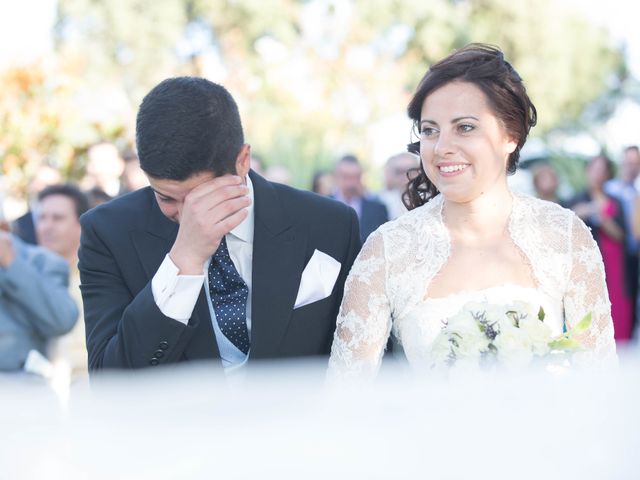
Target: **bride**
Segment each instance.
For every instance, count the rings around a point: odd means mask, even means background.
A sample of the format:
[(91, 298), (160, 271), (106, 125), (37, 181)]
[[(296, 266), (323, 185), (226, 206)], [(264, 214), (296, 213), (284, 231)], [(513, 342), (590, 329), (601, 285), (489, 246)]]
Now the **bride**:
[(473, 43), (433, 65), (421, 80), (407, 111), (420, 133), (419, 152), (421, 159), (420, 174), (410, 182), (404, 197), (410, 212), (382, 226), (368, 238), (347, 279), (330, 358), (330, 376), (372, 375), (377, 372), (391, 330), (403, 346), (408, 360), (413, 366), (428, 366), (431, 347), (446, 320), (456, 314), (468, 301), (502, 304), (520, 301), (541, 306), (546, 314), (544, 322), (556, 337), (591, 313), (593, 323), (577, 338), (586, 349), (580, 359), (588, 363), (616, 360), (612, 321), (601, 256), (587, 226), (570, 211), (544, 201), (509, 191), (506, 174), (515, 172), (520, 151), (532, 126), (536, 124), (536, 111), (519, 76), (496, 47)]

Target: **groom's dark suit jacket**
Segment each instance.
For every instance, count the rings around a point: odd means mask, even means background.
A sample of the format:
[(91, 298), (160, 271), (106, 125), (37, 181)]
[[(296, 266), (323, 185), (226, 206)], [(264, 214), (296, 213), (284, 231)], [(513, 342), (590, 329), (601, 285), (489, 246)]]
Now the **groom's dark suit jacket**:
[[(146, 187), (93, 209), (81, 217), (82, 233), (79, 261), (90, 369), (115, 368), (136, 368), (191, 360), (220, 358), (205, 294), (202, 289), (188, 326), (163, 315), (153, 300), (151, 280), (175, 241), (179, 226), (165, 217), (158, 207), (152, 190)], [(269, 182), (251, 171), (254, 194), (254, 236), (252, 266), (252, 317), (250, 360), (328, 354), (346, 277), (360, 247), (358, 220), (353, 210), (331, 199)], [(303, 269), (317, 248), (342, 263), (341, 270), (331, 296), (296, 309), (294, 305)]]

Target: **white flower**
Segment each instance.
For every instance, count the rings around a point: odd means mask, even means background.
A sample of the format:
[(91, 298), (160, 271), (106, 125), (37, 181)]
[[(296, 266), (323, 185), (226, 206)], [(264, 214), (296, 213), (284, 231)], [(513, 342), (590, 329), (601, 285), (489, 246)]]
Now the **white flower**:
[(506, 318), (506, 312), (511, 309), (507, 306), (503, 305), (490, 304), (485, 305), (486, 318), (490, 323), (499, 322)]
[(454, 339), (454, 351), (457, 358), (467, 358), (478, 359), (482, 353), (488, 349), (490, 341), (480, 327), (479, 323), (472, 314), (472, 312), (464, 310), (448, 320), (446, 330), (449, 336)]
[(536, 306), (526, 302), (520, 301), (514, 301), (508, 310), (513, 310), (519, 313), (519, 317), (525, 316), (530, 319), (538, 319), (538, 315), (540, 308)]
[(540, 356), (545, 355), (550, 352), (549, 343), (551, 340), (551, 332), (550, 328), (536, 317), (528, 316), (520, 321), (520, 330), (524, 332), (528, 337), (530, 342), (533, 353)]
[(497, 350), (500, 362), (508, 366), (519, 367), (526, 366), (531, 362), (533, 354), (531, 341), (527, 333), (522, 329), (515, 327), (511, 321), (507, 321), (500, 324), (500, 331), (493, 343)]

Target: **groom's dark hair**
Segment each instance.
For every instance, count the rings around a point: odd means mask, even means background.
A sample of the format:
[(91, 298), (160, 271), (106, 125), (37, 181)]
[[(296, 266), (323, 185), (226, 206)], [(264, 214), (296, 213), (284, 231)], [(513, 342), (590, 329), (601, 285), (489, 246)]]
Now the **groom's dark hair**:
[(217, 176), (236, 173), (235, 165), (237, 156), (244, 142), (243, 130), (237, 106), (229, 92), (223, 87), (205, 79), (192, 77), (178, 77), (164, 80), (150, 91), (143, 99), (136, 119), (136, 143), (141, 167), (150, 177), (181, 181), (189, 178), (195, 174), (210, 172)]

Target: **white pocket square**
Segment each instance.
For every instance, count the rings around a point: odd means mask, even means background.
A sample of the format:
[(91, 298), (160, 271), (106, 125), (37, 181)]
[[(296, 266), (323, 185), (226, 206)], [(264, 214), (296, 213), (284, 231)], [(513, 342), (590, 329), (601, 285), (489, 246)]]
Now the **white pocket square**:
[(330, 295), (337, 279), (341, 268), (341, 263), (330, 256), (316, 249), (304, 270), (302, 274), (300, 285), (294, 306), (294, 309), (324, 299)]

